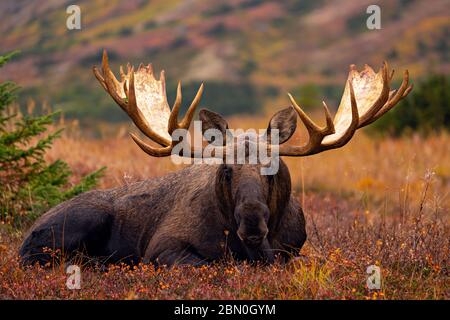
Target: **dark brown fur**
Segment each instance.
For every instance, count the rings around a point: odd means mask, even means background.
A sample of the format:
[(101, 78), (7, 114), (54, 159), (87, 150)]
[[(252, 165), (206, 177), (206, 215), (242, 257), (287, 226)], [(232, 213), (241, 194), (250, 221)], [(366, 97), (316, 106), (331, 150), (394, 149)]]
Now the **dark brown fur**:
[[(278, 173), (272, 176), (260, 175), (260, 165), (193, 165), (160, 178), (151, 179), (108, 190), (87, 192), (57, 206), (38, 219), (26, 236), (19, 253), (24, 264), (45, 263), (51, 259), (49, 254), (43, 252), (43, 248), (60, 249), (69, 255), (79, 251), (93, 257), (103, 257), (103, 261), (136, 263), (140, 261), (171, 265), (176, 263), (201, 264), (219, 259), (230, 253), (238, 260), (260, 260), (271, 262), (277, 252), (286, 257), (298, 252), (306, 238), (305, 223), (303, 213), (298, 202), (291, 194), (290, 173), (281, 159)], [(291, 134), (282, 133), (288, 139)]]

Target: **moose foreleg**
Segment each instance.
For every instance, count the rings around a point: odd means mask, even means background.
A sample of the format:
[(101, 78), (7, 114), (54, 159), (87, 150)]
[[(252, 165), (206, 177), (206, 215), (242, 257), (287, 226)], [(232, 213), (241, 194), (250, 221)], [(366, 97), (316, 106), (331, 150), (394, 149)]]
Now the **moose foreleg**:
[(159, 265), (165, 265), (170, 266), (180, 264), (185, 264), (197, 266), (208, 264), (208, 260), (198, 254), (193, 246), (187, 242), (171, 238), (169, 239), (159, 240), (155, 246), (149, 245), (144, 256), (143, 263), (155, 263)]

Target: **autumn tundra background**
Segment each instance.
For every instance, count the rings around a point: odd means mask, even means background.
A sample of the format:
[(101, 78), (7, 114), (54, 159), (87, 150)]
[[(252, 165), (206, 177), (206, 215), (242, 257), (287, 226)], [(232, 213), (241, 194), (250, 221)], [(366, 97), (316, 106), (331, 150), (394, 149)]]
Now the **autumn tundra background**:
[[(446, 0), (350, 1), (269, 1), (247, 0), (211, 1), (192, 0), (112, 1), (17, 1), (7, 0), (0, 3), (1, 56), (20, 49), (0, 70), (0, 192), (0, 299), (177, 299), (450, 299), (449, 262), (450, 119), (449, 60), (450, 10)], [(287, 92), (291, 92), (316, 121), (323, 121), (320, 103), (325, 99), (329, 106), (338, 106), (349, 64), (379, 66), (385, 58), (397, 71), (394, 82), (399, 83), (401, 71), (408, 68), (415, 88), (408, 98), (377, 123), (357, 134), (344, 148), (301, 159), (286, 159), (292, 176), (294, 193), (303, 204), (307, 221), (308, 239), (299, 256), (286, 265), (253, 266), (228, 260), (200, 268), (182, 266), (169, 269), (143, 265), (132, 267), (117, 265), (104, 269), (91, 265), (82, 265), (82, 290), (68, 290), (64, 266), (20, 268), (17, 258), (18, 247), (27, 229), (35, 218), (60, 201), (93, 187), (109, 188), (161, 175), (179, 169), (167, 159), (149, 158), (133, 143), (126, 132), (136, 131), (126, 116), (102, 90), (90, 71), (93, 64), (100, 64), (102, 48), (107, 48), (114, 71), (124, 63), (152, 62), (157, 70), (165, 68), (169, 102), (173, 102), (177, 80), (183, 81), (185, 101), (190, 101), (200, 81), (205, 81), (203, 106), (224, 114), (233, 128), (265, 128), (270, 115), (288, 105)], [(368, 30), (366, 9), (372, 3), (381, 7), (382, 30)], [(81, 7), (81, 30), (68, 30), (66, 7), (75, 3)], [(381, 267), (382, 287), (378, 290), (368, 290), (366, 268), (372, 264)], [(37, 157), (28, 157), (24, 150), (40, 151), (38, 142), (62, 128), (61, 136), (50, 139)], [(308, 140), (306, 130), (298, 129), (290, 144)], [(6, 81), (13, 81), (22, 87), (15, 91)], [(58, 115), (43, 119), (48, 112), (62, 110)], [(61, 252), (54, 252), (55, 261), (62, 261)]]

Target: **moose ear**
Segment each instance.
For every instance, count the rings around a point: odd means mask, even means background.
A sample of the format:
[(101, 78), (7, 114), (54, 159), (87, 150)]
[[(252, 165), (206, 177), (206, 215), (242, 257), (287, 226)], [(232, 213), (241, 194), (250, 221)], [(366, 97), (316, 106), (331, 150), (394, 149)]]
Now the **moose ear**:
[(293, 107), (291, 106), (289, 107), (277, 112), (271, 119), (268, 126), (267, 130), (267, 134), (270, 140), (270, 134), (272, 129), (279, 129), (279, 145), (285, 142), (292, 136), (295, 131), (297, 124), (297, 115)]
[(226, 134), (226, 130), (228, 129), (228, 125), (226, 121), (220, 114), (210, 111), (206, 109), (201, 109), (199, 113), (199, 118), (202, 122), (202, 134), (204, 134), (206, 130), (211, 129), (216, 129), (220, 131), (225, 138)]

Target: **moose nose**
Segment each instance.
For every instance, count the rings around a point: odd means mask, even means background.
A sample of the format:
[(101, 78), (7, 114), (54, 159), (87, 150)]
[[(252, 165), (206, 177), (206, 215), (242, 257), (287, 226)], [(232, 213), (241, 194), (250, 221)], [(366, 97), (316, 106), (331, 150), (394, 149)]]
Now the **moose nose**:
[(253, 236), (249, 236), (246, 238), (246, 242), (250, 245), (255, 246), (259, 246), (262, 242), (264, 238), (264, 236), (262, 235), (251, 235)]

